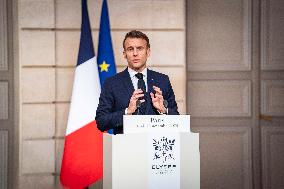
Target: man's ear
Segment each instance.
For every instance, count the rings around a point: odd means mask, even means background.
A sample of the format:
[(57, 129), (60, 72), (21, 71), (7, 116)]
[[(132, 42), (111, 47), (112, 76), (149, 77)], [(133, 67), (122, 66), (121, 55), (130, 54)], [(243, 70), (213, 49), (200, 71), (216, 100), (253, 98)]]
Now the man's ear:
[(126, 60), (127, 58), (127, 56), (125, 51), (123, 51), (123, 56)]
[(151, 52), (150, 48), (148, 48), (147, 51), (147, 58), (150, 56)]

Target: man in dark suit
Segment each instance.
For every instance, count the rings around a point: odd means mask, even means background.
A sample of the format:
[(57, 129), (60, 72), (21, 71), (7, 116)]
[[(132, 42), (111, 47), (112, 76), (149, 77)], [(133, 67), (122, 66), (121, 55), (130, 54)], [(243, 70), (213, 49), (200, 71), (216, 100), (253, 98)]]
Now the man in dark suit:
[(123, 47), (124, 49), (123, 54), (128, 63), (128, 67), (123, 71), (105, 80), (100, 96), (99, 103), (96, 114), (96, 119), (98, 127), (102, 132), (110, 129), (114, 129), (114, 134), (118, 134), (123, 132), (123, 115), (130, 115), (134, 114), (143, 115), (152, 115), (167, 114), (174, 115), (179, 114), (177, 108), (177, 104), (175, 100), (175, 96), (168, 76), (164, 74), (150, 70), (146, 66), (147, 59), (150, 55), (150, 45), (148, 37), (144, 33), (134, 30), (126, 34), (123, 43)]

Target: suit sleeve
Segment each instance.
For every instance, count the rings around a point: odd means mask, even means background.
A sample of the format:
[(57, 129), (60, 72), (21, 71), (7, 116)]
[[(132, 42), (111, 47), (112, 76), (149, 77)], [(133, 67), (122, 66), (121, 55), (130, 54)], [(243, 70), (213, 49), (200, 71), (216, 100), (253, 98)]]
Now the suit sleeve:
[(108, 78), (103, 85), (99, 100), (99, 104), (96, 113), (96, 120), (98, 129), (103, 132), (104, 131), (118, 127), (122, 127), (123, 121), (124, 110), (114, 111), (114, 100), (115, 102), (114, 92), (112, 88), (111, 82)]
[(168, 103), (168, 115), (179, 115), (177, 104), (175, 98), (174, 92), (168, 76), (167, 77), (167, 93), (164, 97), (165, 101), (166, 99)]

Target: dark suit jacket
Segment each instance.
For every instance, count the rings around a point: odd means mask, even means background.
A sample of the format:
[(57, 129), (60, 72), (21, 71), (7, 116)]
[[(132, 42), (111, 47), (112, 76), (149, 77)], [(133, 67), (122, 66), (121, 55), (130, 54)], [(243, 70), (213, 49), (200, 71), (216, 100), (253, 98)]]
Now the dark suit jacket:
[[(134, 89), (127, 67), (125, 70), (105, 80), (100, 96), (99, 103), (96, 114), (96, 118), (97, 124), (99, 130), (104, 131), (111, 129), (114, 129), (114, 134), (122, 133), (123, 129), (123, 116), (127, 107), (128, 107), (130, 99), (134, 91)], [(147, 69), (147, 79), (148, 91), (145, 95), (146, 110), (145, 113), (147, 115), (154, 115), (159, 114), (156, 109), (152, 104), (152, 101), (150, 96), (150, 92), (154, 92), (153, 85), (158, 87), (162, 90), (163, 97), (168, 103), (168, 114), (173, 115), (179, 114), (177, 108), (177, 104), (175, 100), (175, 96), (168, 76), (164, 74)]]

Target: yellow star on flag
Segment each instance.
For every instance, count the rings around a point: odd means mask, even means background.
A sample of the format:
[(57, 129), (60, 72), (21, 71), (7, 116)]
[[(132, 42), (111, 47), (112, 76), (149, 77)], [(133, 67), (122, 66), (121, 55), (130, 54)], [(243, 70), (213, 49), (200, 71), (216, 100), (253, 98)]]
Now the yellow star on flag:
[(99, 65), (100, 67), (100, 72), (106, 71), (107, 72), (108, 72), (108, 68), (110, 65), (111, 64), (106, 64), (105, 60), (103, 63)]

